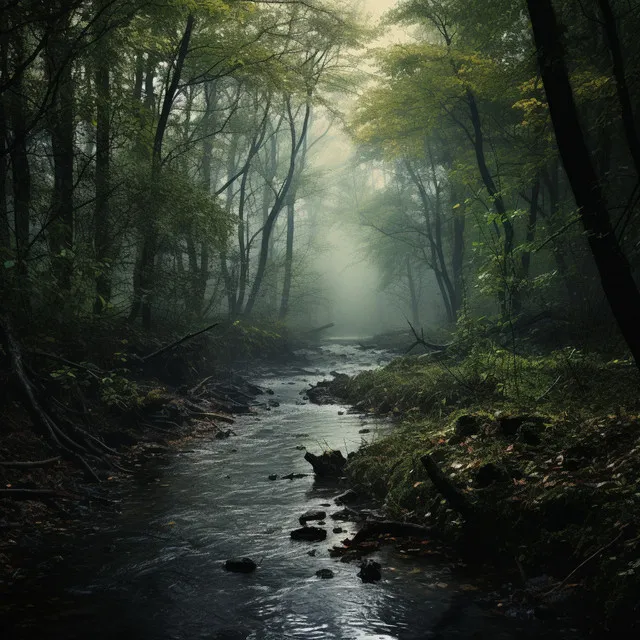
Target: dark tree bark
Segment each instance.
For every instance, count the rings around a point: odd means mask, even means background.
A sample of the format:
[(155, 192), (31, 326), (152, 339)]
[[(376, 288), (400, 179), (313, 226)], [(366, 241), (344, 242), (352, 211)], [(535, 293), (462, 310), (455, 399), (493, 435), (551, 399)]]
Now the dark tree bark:
[[(27, 258), (29, 247), (30, 212), (31, 200), (31, 174), (27, 146), (28, 137), (27, 110), (25, 96), (23, 72), (14, 73), (12, 86), (3, 96), (8, 96), (9, 110), (9, 118), (12, 134), (10, 149), (15, 241), (17, 265), (17, 272), (25, 284), (28, 275)], [(24, 55), (24, 46), (22, 34), (19, 30), (14, 33), (12, 40), (13, 50), (15, 59), (14, 66), (19, 69), (23, 67)], [(28, 292), (23, 288), (22, 302), (24, 306), (28, 308), (29, 302)]]
[(49, 124), (54, 170), (54, 180), (49, 231), (49, 244), (52, 255), (52, 269), (60, 288), (65, 291), (70, 291), (73, 270), (74, 208), (74, 90), (69, 38), (70, 23), (68, 14), (63, 14), (49, 40), (47, 48), (48, 81), (54, 89), (49, 115)]
[(533, 184), (531, 196), (525, 241), (528, 246), (523, 253), (521, 262), (522, 268), (522, 276), (525, 281), (529, 279), (530, 272), (531, 256), (530, 246), (535, 239), (538, 213), (539, 207), (540, 181), (539, 179)]
[[(156, 284), (155, 279), (156, 260), (159, 244), (159, 231), (155, 212), (147, 211), (143, 223), (143, 232), (137, 292), (134, 293), (134, 305), (141, 306), (142, 324), (145, 329), (151, 329), (153, 302)], [(171, 78), (166, 89), (154, 138), (151, 163), (151, 189), (160, 178), (162, 166), (162, 148), (171, 110), (176, 97), (184, 65), (188, 52), (195, 21), (195, 14), (189, 14), (172, 68)]]
[(600, 11), (612, 60), (612, 65), (620, 107), (620, 111), (626, 139), (633, 161), (638, 178), (640, 178), (640, 141), (633, 110), (632, 102), (626, 78), (624, 59), (615, 16), (609, 0), (597, 0)]
[(412, 266), (409, 258), (407, 255), (406, 262), (406, 274), (410, 297), (411, 312), (413, 325), (417, 327), (421, 326), (420, 319), (418, 295)]
[(551, 0), (527, 0), (542, 79), (544, 84), (559, 151), (580, 212), (581, 219), (600, 277), (604, 292), (616, 321), (638, 367), (640, 367), (640, 295), (628, 262), (622, 251), (613, 228), (601, 186), (592, 163), (582, 130), (565, 60), (560, 30)]
[[(94, 248), (98, 271), (96, 282), (96, 298), (94, 302), (94, 313), (100, 314), (111, 299), (111, 269), (107, 262), (110, 250), (110, 201), (111, 163), (110, 155), (111, 135), (111, 86), (109, 65), (110, 61), (110, 49), (107, 35), (103, 35), (96, 48), (95, 63), (96, 109), (96, 126), (95, 193)], [(98, 11), (105, 7), (105, 0), (98, 0), (97, 5)]]
[(274, 203), (263, 227), (260, 253), (256, 273), (248, 300), (245, 309), (246, 316), (251, 314), (260, 292), (265, 273), (269, 251), (272, 232), (277, 219), (285, 203), (295, 176), (297, 159), (307, 135), (311, 109), (310, 94), (305, 107), (303, 120), (299, 135), (296, 130), (295, 119), (291, 106), (290, 99), (287, 99), (287, 108), (289, 120), (291, 139), (291, 151), (288, 171), (285, 179), (277, 195)]
[(293, 271), (293, 254), (294, 242), (295, 220), (295, 196), (293, 195), (287, 200), (287, 225), (286, 248), (284, 268), (284, 277), (279, 316), (280, 320), (284, 320), (288, 314)]

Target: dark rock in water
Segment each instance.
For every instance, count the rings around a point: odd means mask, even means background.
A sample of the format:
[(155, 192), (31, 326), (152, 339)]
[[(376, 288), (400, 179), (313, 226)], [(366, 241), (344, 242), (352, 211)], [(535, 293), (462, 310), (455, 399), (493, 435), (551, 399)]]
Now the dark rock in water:
[(266, 392), (269, 395), (274, 395), (275, 392), (271, 389), (267, 389)]
[(333, 506), (329, 503), (321, 503), (320, 506), (323, 507), (330, 507)]
[(364, 428), (358, 431), (359, 434), (366, 434), (371, 433), (371, 429), (367, 428)]
[(321, 569), (316, 572), (316, 576), (322, 579), (330, 579), (334, 577), (334, 572), (329, 569)]
[(305, 453), (305, 460), (311, 464), (316, 475), (320, 477), (339, 477), (342, 473), (347, 461), (340, 450), (329, 450), (317, 456), (309, 452)]
[(373, 560), (366, 560), (361, 563), (358, 575), (364, 583), (370, 583), (378, 581), (381, 579), (381, 565)]
[(299, 521), (302, 526), (309, 521), (320, 520), (324, 520), (326, 517), (326, 512), (318, 510), (309, 510), (300, 516)]
[(215, 437), (217, 439), (226, 439), (232, 436), (232, 435), (236, 435), (234, 431), (230, 429), (226, 429), (228, 430), (223, 430), (216, 432)]
[(306, 446), (302, 445), (298, 445), (294, 448), (296, 448), (296, 450), (306, 450)]
[(278, 479), (278, 475), (276, 474), (270, 474), (268, 477), (269, 480), (274, 481)]
[(330, 516), (333, 520), (344, 521), (353, 521), (355, 522), (361, 520), (359, 513), (352, 509), (347, 507), (343, 509), (334, 513)]
[(280, 403), (277, 401), (271, 399), (268, 401), (268, 405), (271, 407), (272, 407), (276, 408), (280, 406)]
[(290, 537), (295, 540), (314, 541), (322, 541), (326, 539), (327, 535), (326, 529), (321, 529), (320, 527), (304, 527), (291, 531)]
[(487, 463), (479, 468), (476, 473), (476, 479), (475, 477), (476, 485), (480, 488), (484, 488), (489, 486), (495, 482), (502, 482), (507, 481), (510, 477), (506, 470), (493, 463)]
[(333, 527), (333, 533), (338, 534), (343, 532), (343, 528), (339, 527), (335, 527), (334, 529)]
[(345, 415), (345, 412), (343, 411), (338, 411), (338, 415), (340, 416)]
[(314, 557), (317, 555), (317, 550), (314, 549), (309, 551), (308, 550), (307, 555)]
[(307, 477), (307, 474), (291, 473), (281, 477), (281, 479), (291, 480), (296, 479)]
[(239, 573), (251, 573), (255, 571), (257, 567), (256, 563), (249, 558), (236, 558), (227, 560), (224, 565), (224, 569), (227, 571)]
[(467, 414), (458, 417), (455, 424), (454, 431), (455, 435), (459, 437), (465, 438), (479, 433), (481, 424), (481, 420), (479, 416)]
[(338, 505), (343, 505), (352, 504), (358, 501), (359, 497), (357, 493), (351, 489), (350, 489), (335, 498), (334, 502)]

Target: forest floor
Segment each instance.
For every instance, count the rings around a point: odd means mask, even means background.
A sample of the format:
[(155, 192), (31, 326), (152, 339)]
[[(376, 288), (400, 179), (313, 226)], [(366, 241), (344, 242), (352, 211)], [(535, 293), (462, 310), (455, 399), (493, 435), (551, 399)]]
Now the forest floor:
[(268, 405), (268, 397), (243, 377), (259, 359), (277, 360), (290, 355), (289, 341), (279, 327), (260, 327), (237, 324), (223, 325), (145, 361), (145, 354), (153, 354), (176, 341), (176, 333), (138, 334), (125, 324), (76, 327), (69, 336), (50, 330), (17, 332), (33, 392), (54, 421), (70, 430), (77, 427), (106, 444), (113, 454), (86, 457), (101, 482), (91, 484), (82, 470), (66, 459), (33, 429), (32, 418), (21, 399), (5, 348), (0, 367), (0, 408), (2, 419), (0, 439), (0, 591), (18, 580), (28, 577), (50, 534), (83, 529), (98, 514), (119, 509), (111, 489), (127, 472), (145, 466), (149, 460), (165, 454), (186, 439), (202, 437), (226, 438), (233, 433), (233, 414), (251, 411), (254, 406)]
[[(629, 361), (609, 360), (570, 348), (545, 355), (515, 356), (510, 350), (484, 342), (463, 356), (453, 351), (399, 358), (383, 369), (352, 377), (338, 376), (322, 389), (353, 404), (357, 411), (395, 415), (399, 424), (390, 436), (375, 438), (350, 461), (349, 472), (353, 482), (384, 502), (386, 510), (395, 519), (434, 526), (446, 540), (457, 544), (469, 561), (491, 564), (510, 576), (516, 587), (500, 606), (530, 606), (541, 618), (571, 614), (583, 619), (586, 627), (616, 632), (616, 637), (636, 637), (640, 626), (640, 494), (637, 483), (640, 477), (640, 374)], [(436, 488), (422, 458), (434, 461), (467, 506), (480, 516), (472, 525)]]

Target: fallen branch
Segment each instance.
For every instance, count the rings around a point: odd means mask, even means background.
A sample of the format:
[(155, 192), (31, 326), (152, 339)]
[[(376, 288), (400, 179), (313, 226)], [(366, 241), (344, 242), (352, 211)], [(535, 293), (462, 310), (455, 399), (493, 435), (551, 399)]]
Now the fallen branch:
[(421, 345), (428, 349), (438, 353), (444, 352), (452, 344), (441, 345), (429, 342), (425, 339), (424, 334), (424, 330), (425, 329), (421, 328), (420, 335), (408, 319), (407, 321), (415, 338), (414, 344), (408, 349), (406, 353), (410, 352), (417, 346)]
[(185, 336), (139, 359), (143, 362), (145, 362), (166, 352), (178, 346), (183, 343), (209, 331), (219, 325), (219, 323), (215, 323), (203, 329)]
[(54, 464), (60, 460), (60, 456), (55, 457), (40, 461), (0, 461), (0, 467), (21, 469), (24, 468), (41, 468), (50, 466)]
[(322, 326), (309, 330), (304, 333), (309, 334), (315, 334), (334, 327), (336, 323), (329, 323)]
[(101, 369), (94, 365), (89, 366), (71, 361), (63, 357), (39, 350), (40, 349), (29, 350), (30, 353), (46, 358), (87, 373), (96, 379), (101, 381), (101, 377), (97, 373), (103, 373)]
[(436, 532), (432, 528), (415, 524), (392, 521), (377, 521), (365, 524), (356, 534), (352, 539), (350, 544), (358, 544), (366, 540), (382, 535), (389, 535), (393, 537), (412, 537), (422, 539), (430, 539), (436, 537)]
[(542, 596), (543, 599), (560, 589), (583, 567), (617, 542), (622, 536), (627, 525), (624, 525), (616, 537), (608, 543), (600, 548), (581, 563), (573, 570), (558, 584)]
[(454, 484), (444, 473), (428, 453), (420, 459), (435, 488), (445, 499), (451, 508), (458, 512), (467, 520), (473, 522), (477, 522), (478, 518), (476, 508), (468, 499)]

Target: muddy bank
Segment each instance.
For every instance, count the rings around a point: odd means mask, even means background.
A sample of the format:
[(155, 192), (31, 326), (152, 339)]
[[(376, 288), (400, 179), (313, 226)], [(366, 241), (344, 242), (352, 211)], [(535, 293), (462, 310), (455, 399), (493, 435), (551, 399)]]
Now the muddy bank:
[[(640, 524), (636, 483), (640, 468), (639, 412), (629, 409), (634, 403), (634, 372), (611, 363), (592, 364), (574, 373), (581, 385), (566, 380), (557, 360), (538, 358), (518, 363), (523, 372), (517, 396), (498, 386), (500, 370), (494, 366), (491, 374), (479, 363), (435, 361), (427, 357), (402, 358), (386, 368), (352, 377), (340, 376), (322, 383), (316, 392), (319, 398), (343, 398), (365, 413), (391, 415), (400, 422), (393, 433), (361, 448), (346, 468), (351, 480), (381, 501), (392, 518), (432, 527), (470, 562), (498, 569), (513, 586), (503, 600), (515, 610), (528, 609), (541, 618), (570, 617), (588, 633), (634, 633), (639, 627), (637, 556)], [(611, 412), (612, 404), (629, 408)]]

